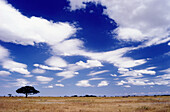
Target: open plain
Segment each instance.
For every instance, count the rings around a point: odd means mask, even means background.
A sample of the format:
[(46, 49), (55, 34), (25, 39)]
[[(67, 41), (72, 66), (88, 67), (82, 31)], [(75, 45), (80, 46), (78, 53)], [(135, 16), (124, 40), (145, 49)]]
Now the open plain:
[(158, 97), (150, 96), (143, 97), (139, 96), (141, 97), (124, 97), (126, 98), (120, 97), (30, 97), (26, 98), (22, 97), (1, 97), (0, 100), (0, 112), (170, 112), (170, 96), (156, 96)]

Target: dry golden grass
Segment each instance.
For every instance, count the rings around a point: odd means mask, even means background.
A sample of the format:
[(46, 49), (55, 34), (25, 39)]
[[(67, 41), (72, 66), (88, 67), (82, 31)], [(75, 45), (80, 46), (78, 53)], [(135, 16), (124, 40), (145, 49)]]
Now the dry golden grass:
[(2, 97), (0, 99), (0, 112), (170, 112), (170, 96), (160, 96), (158, 97), (130, 97), (126, 98), (118, 97), (71, 97), (31, 97), (27, 98), (17, 97), (10, 97), (12, 98)]

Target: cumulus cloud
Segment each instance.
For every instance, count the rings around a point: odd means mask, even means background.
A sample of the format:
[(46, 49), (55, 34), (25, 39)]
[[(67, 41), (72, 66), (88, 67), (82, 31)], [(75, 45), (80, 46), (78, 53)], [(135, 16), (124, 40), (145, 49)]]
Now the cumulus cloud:
[(71, 78), (78, 74), (79, 74), (79, 72), (71, 71), (65, 71), (57, 73), (56, 72), (56, 76), (60, 76), (64, 78), (58, 81), (59, 82), (63, 81), (62, 80)]
[(163, 79), (170, 79), (170, 73), (168, 74), (166, 74), (158, 76), (156, 77), (161, 77)]
[(167, 74), (163, 74), (165, 75), (161, 75), (151, 79), (144, 78), (132, 77), (128, 77), (123, 80), (117, 82), (117, 85), (121, 86), (125, 85), (124, 86), (128, 84), (129, 85), (141, 86), (145, 86), (149, 85), (147, 86), (160, 85), (164, 85), (169, 86), (170, 85), (169, 78), (170, 80), (170, 76)]
[[(136, 49), (137, 48), (134, 48), (128, 47), (115, 50), (106, 52), (90, 52), (84, 49), (82, 40), (76, 39), (68, 39), (75, 33), (77, 29), (72, 25), (68, 23), (54, 23), (49, 21), (42, 18), (35, 17), (31, 17), (29, 18), (23, 15), (17, 10), (10, 5), (3, 1), (0, 1), (0, 5), (2, 6), (0, 9), (2, 13), (2, 18), (0, 21), (2, 24), (0, 27), (0, 38), (2, 41), (25, 45), (34, 45), (34, 43), (46, 42), (50, 47), (51, 47), (53, 55), (55, 55), (46, 60), (45, 63), (49, 66), (38, 64), (34, 64), (34, 66), (42, 69), (49, 70), (63, 70), (63, 71), (56, 74), (57, 76), (61, 76), (65, 78), (63, 79), (75, 77), (76, 73), (77, 75), (79, 70), (87, 68), (96, 67), (101, 67), (103, 66), (101, 62), (106, 62), (110, 63), (119, 68), (128, 68), (137, 66), (146, 63), (146, 60), (144, 59), (135, 60), (129, 57), (124, 57), (125, 54), (129, 51)], [(90, 59), (86, 62), (80, 61), (75, 64), (69, 64), (60, 57), (57, 57), (60, 55), (65, 56), (69, 56), (78, 55), (87, 57)], [(30, 74), (26, 67), (22, 67), (18, 68), (12, 69), (7, 68), (11, 71), (19, 72), (26, 75)], [(140, 29), (132, 28), (127, 29), (132, 32), (136, 31), (135, 35), (143, 37), (143, 33)], [(64, 70), (59, 67), (67, 67)], [(123, 26), (123, 27), (120, 28), (127, 28)], [(127, 38), (130, 39), (130, 36)], [(20, 21), (19, 23), (16, 21)], [(136, 40), (134, 41), (138, 41), (140, 40)], [(81, 3), (81, 0), (80, 1), (79, 3)]]
[(10, 56), (9, 58), (10, 54), (8, 50), (8, 49), (5, 48), (0, 45), (0, 54), (1, 52), (0, 59), (0, 63), (4, 69), (7, 69), (12, 72), (16, 72), (27, 75), (31, 73), (27, 70), (27, 65), (22, 63), (16, 62), (11, 59), (10, 60)]
[(155, 84), (160, 85), (165, 85), (170, 86), (170, 81), (169, 80), (161, 79), (156, 79), (155, 82)]
[(130, 88), (132, 86), (128, 85), (124, 85), (123, 87)]
[(145, 59), (143, 59), (135, 60), (129, 57), (124, 57), (125, 54), (130, 51), (135, 49), (137, 48), (129, 47), (124, 47), (126, 48), (122, 48), (111, 51), (105, 52), (101, 52), (97, 53), (93, 52), (85, 52), (79, 55), (82, 55), (90, 58), (96, 60), (107, 62), (113, 64), (115, 66), (121, 68), (119, 67), (126, 68), (134, 67), (140, 65), (141, 65), (147, 62)]
[(59, 67), (66, 67), (67, 66), (67, 62), (61, 58), (59, 57), (53, 56), (51, 57), (45, 61), (46, 64), (50, 66)]
[(114, 77), (118, 77), (117, 76), (116, 74), (110, 74), (110, 76)]
[(137, 78), (129, 77), (125, 79), (127, 80), (126, 81), (122, 80), (121, 81), (117, 83), (117, 85), (121, 85), (128, 84), (140, 86), (149, 85), (155, 85), (155, 83), (154, 82), (150, 82), (149, 80), (142, 78), (144, 79), (140, 78), (141, 79)]
[(63, 79), (59, 80), (59, 82), (65, 79), (71, 78), (80, 73), (76, 71), (78, 71), (84, 69), (96, 67), (100, 67), (103, 66), (100, 61), (94, 60), (87, 60), (87, 62), (80, 61), (75, 63), (76, 64), (68, 64), (68, 65), (64, 71), (57, 73), (55, 74), (58, 76), (60, 76), (65, 77)]
[(36, 80), (41, 82), (42, 84), (46, 84), (53, 80), (55, 78), (41, 76), (36, 76)]
[(170, 68), (167, 69), (159, 71), (162, 72), (164, 72), (166, 74), (157, 76), (158, 78), (162, 78), (162, 82), (164, 80), (169, 80), (170, 78)]
[(147, 70), (148, 69), (144, 69), (142, 70), (135, 70), (135, 72), (143, 74), (155, 75), (157, 73), (155, 71)]
[(83, 46), (83, 42), (81, 40), (77, 39), (68, 39), (70, 40), (66, 40), (52, 46), (51, 45), (52, 51), (53, 53), (58, 55), (69, 56), (76, 55), (80, 55), (85, 52), (81, 49), (85, 48)]
[(110, 71), (106, 70), (103, 70), (103, 71), (92, 72), (89, 74), (87, 75), (92, 76), (105, 73)]
[(62, 69), (58, 67), (54, 67), (43, 65), (39, 64), (35, 64), (32, 66), (38, 67), (42, 69), (49, 70), (62, 70)]
[(43, 88), (53, 88), (53, 85), (48, 85), (50, 86), (46, 86)]
[(79, 80), (77, 84), (76, 82), (76, 86), (87, 87), (92, 87), (92, 86), (89, 82), (89, 80), (81, 80), (80, 82)]
[(93, 81), (94, 80), (101, 80), (105, 78), (90, 78), (89, 80)]
[(68, 38), (76, 32), (76, 30), (73, 26), (68, 23), (60, 23), (62, 22), (56, 23), (51, 22), (53, 21), (48, 21), (42, 18), (36, 17), (33, 16), (29, 18), (23, 15), (17, 10), (3, 0), (1, 0), (0, 3), (1, 18), (0, 23), (1, 24), (0, 29), (0, 39), (3, 41), (8, 42), (12, 42), (17, 44), (28, 45), (34, 45), (34, 42), (38, 43), (43, 42), (45, 42), (49, 44), (49, 45), (53, 45), (62, 41)]
[[(105, 78), (98, 78), (97, 76), (96, 78), (91, 78), (86, 80), (81, 80), (76, 83), (76, 86), (81, 86), (81, 87), (95, 87), (95, 85), (92, 85), (90, 84), (90, 81), (96, 81), (96, 80), (101, 80)], [(103, 83), (103, 86), (106, 86), (106, 83), (107, 81), (105, 81), (103, 82), (101, 81), (102, 84), (100, 84), (101, 87)], [(98, 85), (99, 85), (99, 84)], [(104, 85), (105, 84), (105, 85)]]
[(42, 74), (46, 72), (45, 70), (36, 68), (37, 69), (33, 69), (32, 72), (33, 73)]
[(6, 57), (7, 59), (10, 53), (9, 52), (9, 51), (0, 45), (0, 55), (1, 53), (0, 57), (0, 61), (3, 61)]
[(163, 70), (162, 70), (159, 72), (170, 73), (170, 68)]
[(7, 76), (11, 75), (11, 73), (7, 71), (0, 71), (0, 76)]
[(27, 65), (22, 63), (16, 62), (12, 60), (7, 60), (3, 62), (2, 65), (3, 68), (7, 69), (12, 72), (16, 72), (27, 75), (27, 74), (31, 74), (30, 73), (27, 69)]
[(142, 32), (136, 29), (130, 28), (124, 28), (118, 27), (120, 28), (117, 28), (114, 32), (118, 34), (117, 38), (120, 39), (127, 41), (142, 41), (146, 39), (143, 37), (145, 37), (142, 33)]
[(76, 63), (78, 66), (82, 66), (84, 68), (97, 67), (99, 67), (103, 66), (100, 61), (96, 60), (87, 60), (87, 63), (85, 63), (82, 61), (80, 61)]
[(170, 47), (170, 42), (168, 44)]
[(30, 82), (25, 79), (19, 78), (21, 79), (16, 79), (16, 82), (11, 84), (14, 86), (18, 86), (19, 87), (24, 86), (31, 85)]
[[(69, 56), (78, 55), (87, 57), (91, 59), (87, 61), (87, 63), (82, 62), (76, 63), (79, 65), (86, 68), (93, 67), (102, 66), (102, 64), (98, 61), (103, 61), (108, 62), (114, 64), (114, 66), (127, 68), (137, 66), (146, 63), (146, 60), (143, 59), (135, 60), (129, 57), (123, 57), (123, 55), (129, 51), (135, 49), (133, 48), (124, 48), (112, 51), (106, 52), (94, 53), (96, 52), (89, 52), (84, 49), (83, 43), (81, 40), (77, 39), (68, 39), (75, 33), (77, 29), (72, 25), (68, 23), (54, 23), (49, 21), (42, 18), (35, 17), (31, 17), (29, 18), (23, 15), (17, 10), (10, 5), (3, 1), (0, 1), (1, 8), (0, 9), (2, 13), (1, 16), (2, 16), (0, 22), (1, 23), (0, 30), (0, 36), (2, 41), (25, 45), (34, 45), (34, 43), (38, 43), (43, 42), (48, 44), (51, 48), (54, 55), (58, 55)], [(50, 58), (45, 61), (46, 65), (47, 64), (51, 66), (36, 64), (36, 66), (42, 69), (51, 70), (63, 70), (57, 66), (64, 67), (66, 66), (66, 62), (62, 59), (59, 57), (54, 56)], [(55, 60), (60, 62), (63, 64), (54, 63), (56, 62), (52, 60)], [(19, 23), (17, 22), (20, 21)]]
[(70, 0), (71, 9), (73, 10), (81, 8), (85, 8), (86, 5), (83, 3), (90, 2), (95, 2), (100, 3), (105, 6), (106, 6), (106, 8), (104, 12), (106, 14), (117, 23), (119, 27), (115, 30), (113, 31), (118, 34), (117, 38), (120, 39), (127, 41), (145, 41), (141, 47), (151, 46), (152, 45), (157, 44), (164, 43), (170, 40), (169, 34), (170, 22), (170, 11), (169, 13), (170, 7), (169, 3), (170, 4), (169, 0), (159, 1), (161, 0), (151, 0), (147, 1), (139, 0), (134, 0), (128, 1), (122, 0), (116, 1), (118, 0), (109, 0), (111, 1), (105, 0), (78, 0), (80, 1), (74, 0)]
[(155, 75), (157, 73), (151, 69), (154, 69), (156, 67), (149, 67), (149, 68), (138, 70), (126, 69), (128, 68), (124, 69), (126, 68), (120, 68), (118, 69), (118, 73), (122, 74), (121, 77), (125, 76), (138, 77), (143, 77), (143, 74)]
[(65, 87), (64, 86), (63, 84), (55, 84), (55, 86), (61, 87)]
[(30, 74), (27, 74), (23, 76), (28, 78), (30, 77), (32, 77), (34, 76)]
[(121, 80), (121, 81), (116, 84), (119, 85), (125, 85), (123, 84), (128, 83), (123, 80)]
[(145, 68), (148, 70), (156, 69), (158, 67), (147, 67), (149, 68)]
[(107, 86), (108, 86), (109, 83), (106, 81), (101, 81), (98, 85), (98, 87)]
[[(61, 73), (57, 73), (57, 76), (61, 76), (65, 77), (65, 75), (70, 77), (70, 78), (74, 77), (74, 72), (82, 69), (96, 67), (101, 67), (103, 66), (100, 61), (102, 61), (110, 63), (119, 68), (128, 68), (138, 66), (143, 64), (147, 62), (145, 59), (143, 59), (135, 60), (129, 57), (123, 57), (123, 55), (127, 53), (127, 52), (132, 50), (136, 48), (127, 47), (126, 48), (122, 48), (115, 50), (106, 52), (102, 52), (98, 53), (92, 52), (83, 51), (83, 53), (76, 54), (79, 55), (83, 56), (88, 57), (93, 60), (87, 60), (87, 62), (86, 63), (82, 61), (80, 61), (75, 64), (69, 64), (66, 69), (62, 72)], [(70, 74), (71, 75), (66, 75), (67, 73), (68, 71)]]

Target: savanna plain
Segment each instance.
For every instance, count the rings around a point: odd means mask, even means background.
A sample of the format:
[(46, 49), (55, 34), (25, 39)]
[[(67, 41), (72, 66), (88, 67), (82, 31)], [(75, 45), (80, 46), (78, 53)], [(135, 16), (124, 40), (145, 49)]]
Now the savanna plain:
[(151, 96), (143, 96), (138, 97), (89, 97), (30, 97), (26, 98), (22, 97), (0, 97), (0, 112), (170, 112), (170, 96), (155, 96), (157, 97)]

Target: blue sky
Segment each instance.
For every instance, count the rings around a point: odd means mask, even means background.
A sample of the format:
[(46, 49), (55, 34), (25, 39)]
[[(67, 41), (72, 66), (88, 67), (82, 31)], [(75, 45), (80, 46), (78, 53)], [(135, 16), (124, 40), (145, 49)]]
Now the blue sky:
[(162, 1), (158, 0), (132, 0), (128, 1), (122, 0), (109, 0), (50, 0), (46, 1), (34, 0), (1, 0), (0, 3), (0, 60), (0, 95), (6, 95), (10, 93), (17, 95), (15, 91), (18, 88), (27, 85), (33, 86), (40, 91), (40, 96), (49, 96), (80, 95), (90, 94), (97, 95), (117, 96), (120, 95), (142, 95), (165, 94), (170, 94), (169, 88), (170, 86), (170, 30), (170, 2), (167, 0)]

